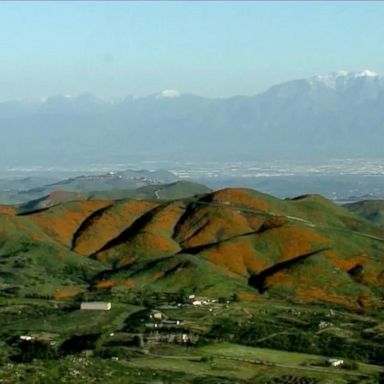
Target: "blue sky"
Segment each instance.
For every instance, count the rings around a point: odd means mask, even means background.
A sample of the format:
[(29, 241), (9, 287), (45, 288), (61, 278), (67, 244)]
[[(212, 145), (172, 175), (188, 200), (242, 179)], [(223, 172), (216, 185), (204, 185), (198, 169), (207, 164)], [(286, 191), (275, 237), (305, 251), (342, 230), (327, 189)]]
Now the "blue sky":
[(0, 2), (0, 100), (39, 97), (58, 94), (77, 94), (88, 92), (104, 97), (151, 94), (163, 89), (176, 89), (182, 92), (212, 97), (224, 97), (236, 94), (257, 94), (275, 83), (343, 69), (350, 70), (372, 69), (384, 75), (384, 2), (282, 2), (199, 1), (191, 2), (71, 2)]

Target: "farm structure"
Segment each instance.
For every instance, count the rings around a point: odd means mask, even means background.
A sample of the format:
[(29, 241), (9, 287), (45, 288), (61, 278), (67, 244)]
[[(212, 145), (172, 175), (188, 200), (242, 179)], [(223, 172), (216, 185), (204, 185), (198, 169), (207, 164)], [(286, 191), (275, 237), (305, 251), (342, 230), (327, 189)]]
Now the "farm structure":
[(111, 303), (109, 302), (82, 302), (80, 308), (81, 310), (85, 310), (102, 311), (106, 311), (111, 309)]

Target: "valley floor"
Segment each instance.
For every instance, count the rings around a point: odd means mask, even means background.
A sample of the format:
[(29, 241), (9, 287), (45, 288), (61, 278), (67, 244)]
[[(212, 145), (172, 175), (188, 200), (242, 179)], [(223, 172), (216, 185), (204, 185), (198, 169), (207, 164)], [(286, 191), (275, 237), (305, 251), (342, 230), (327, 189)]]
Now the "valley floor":
[[(340, 352), (330, 355), (296, 352), (282, 349), (250, 346), (269, 342), (273, 346), (272, 340), (283, 339), (284, 334), (335, 336), (349, 346), (358, 335), (375, 332), (375, 338), (382, 337), (383, 318), (380, 314), (353, 314), (339, 309), (335, 310), (318, 306), (297, 306), (274, 302), (248, 303), (244, 302), (214, 303), (201, 307), (186, 304), (178, 308), (171, 305), (159, 305), (156, 310), (136, 305), (113, 302), (111, 311), (82, 311), (73, 303), (48, 300), (4, 298), (0, 301), (1, 330), (0, 383), (8, 384), (25, 383), (31, 384), (62, 383), (103, 383), (107, 384), (130, 383), (146, 384), (175, 383), (211, 384), (216, 383), (264, 384), (285, 383), (310, 384), (324, 384), (381, 383), (384, 375), (384, 367), (369, 362), (365, 356), (351, 358), (347, 356), (349, 352)], [(262, 325), (282, 326), (283, 332), (272, 332), (266, 337), (262, 335), (255, 341), (245, 331), (250, 326), (254, 337)], [(186, 343), (164, 341), (177, 334), (195, 335), (195, 341)], [(343, 358), (344, 366), (332, 367), (327, 362), (330, 357)], [(169, 325), (166, 321), (154, 320), (153, 313), (159, 314), (169, 322), (177, 317), (180, 323)], [(319, 319), (326, 319), (330, 323), (323, 329), (319, 329)], [(230, 331), (224, 326), (230, 326), (233, 320), (239, 325)], [(156, 332), (148, 324), (158, 324), (159, 328)], [(30, 340), (21, 340), (20, 336), (30, 335)], [(295, 349), (294, 345), (285, 345), (286, 349)], [(304, 349), (297, 344), (296, 349)], [(344, 329), (349, 323), (349, 330)]]

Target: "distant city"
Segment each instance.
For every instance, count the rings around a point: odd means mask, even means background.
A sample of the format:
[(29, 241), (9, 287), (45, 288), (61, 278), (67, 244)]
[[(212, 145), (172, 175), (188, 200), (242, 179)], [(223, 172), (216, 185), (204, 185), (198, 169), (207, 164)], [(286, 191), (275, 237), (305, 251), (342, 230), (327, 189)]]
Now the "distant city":
[(321, 194), (330, 199), (343, 202), (384, 197), (384, 159), (332, 159), (323, 162), (277, 161), (176, 161), (160, 160), (137, 160), (115, 163), (93, 163), (85, 165), (69, 166), (17, 165), (3, 168), (0, 172), (0, 179), (17, 179), (31, 177), (45, 177), (57, 181), (67, 178), (85, 175), (94, 175), (122, 171), (129, 169), (142, 170), (166, 170), (174, 174), (176, 179), (194, 181), (204, 184), (211, 188), (216, 189), (230, 187), (244, 187), (251, 188), (280, 197), (291, 197), (308, 193), (314, 193)]

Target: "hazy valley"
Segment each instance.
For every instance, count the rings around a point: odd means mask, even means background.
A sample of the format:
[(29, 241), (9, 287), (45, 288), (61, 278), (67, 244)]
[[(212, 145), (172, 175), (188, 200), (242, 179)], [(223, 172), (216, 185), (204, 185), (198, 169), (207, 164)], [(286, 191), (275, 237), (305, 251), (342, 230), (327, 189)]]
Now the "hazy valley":
[(40, 100), (0, 102), (0, 121), (5, 145), (0, 156), (0, 324), (0, 381), (6, 383), (31, 382), (107, 383), (225, 383), (374, 384), (383, 382), (384, 234), (384, 172), (382, 127), (384, 95), (383, 78), (369, 70), (353, 73), (342, 72), (279, 84), (258, 95), (211, 99), (168, 91), (146, 97), (102, 100), (88, 94), (76, 97), (58, 96)]

